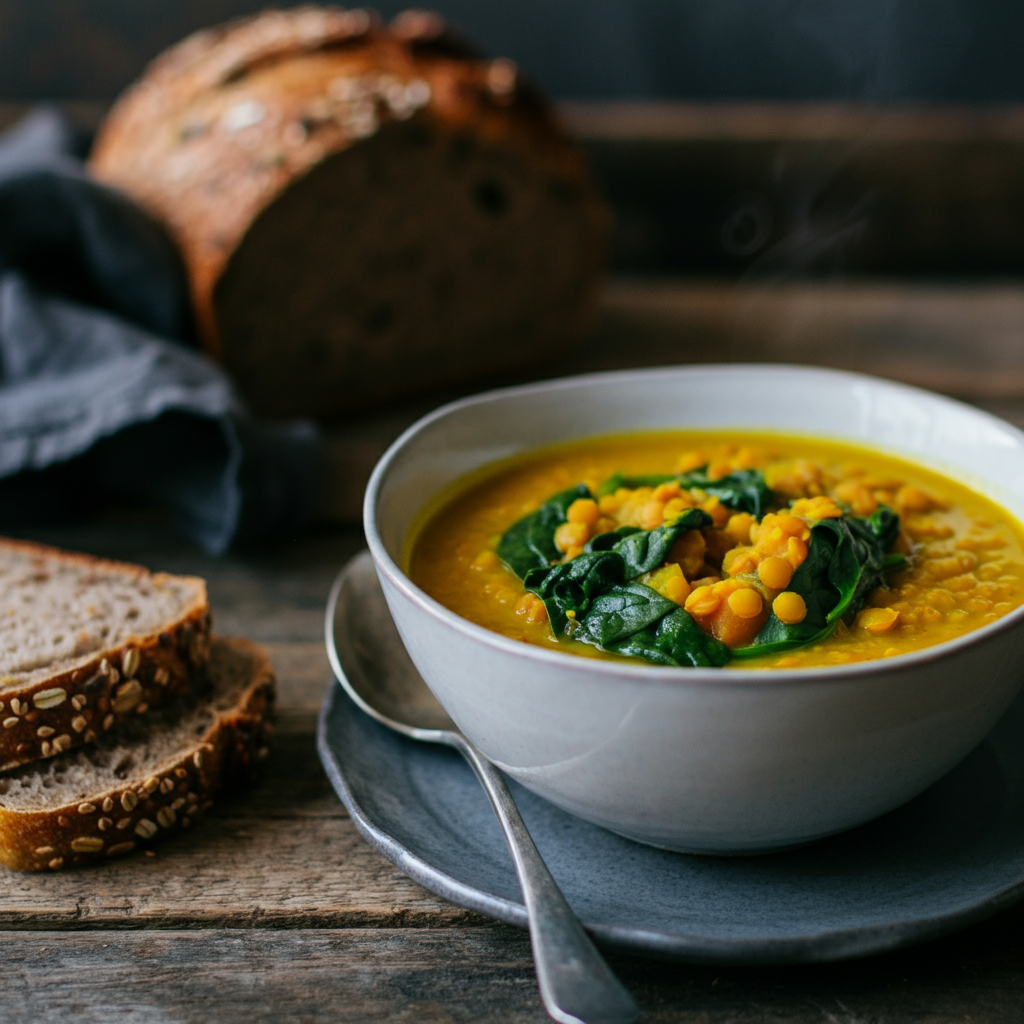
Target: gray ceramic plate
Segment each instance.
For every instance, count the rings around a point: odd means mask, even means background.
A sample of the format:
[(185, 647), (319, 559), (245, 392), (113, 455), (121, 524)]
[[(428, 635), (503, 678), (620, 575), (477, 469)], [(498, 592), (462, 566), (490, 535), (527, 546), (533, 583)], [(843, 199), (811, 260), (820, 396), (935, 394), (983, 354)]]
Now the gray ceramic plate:
[[(589, 931), (604, 945), (694, 962), (756, 964), (831, 960), (883, 951), (944, 934), (991, 914), (1024, 896), (1024, 700), (1021, 696), (985, 742), (945, 778), (909, 804), (872, 823), (798, 850), (750, 858), (714, 858), (670, 853), (636, 844), (567, 814), (514, 783), (509, 783), (530, 831), (558, 883)], [(409, 740), (392, 733), (358, 709), (337, 684), (332, 684), (323, 703), (318, 736), (319, 753), (330, 779), (364, 838), (400, 869), (427, 888), (457, 904), (524, 927), (525, 914), (510, 857), (486, 796), (469, 768), (454, 751)], [(390, 619), (381, 619), (355, 637), (379, 665), (408, 658)], [(376, 578), (368, 574), (363, 585), (377, 588)]]

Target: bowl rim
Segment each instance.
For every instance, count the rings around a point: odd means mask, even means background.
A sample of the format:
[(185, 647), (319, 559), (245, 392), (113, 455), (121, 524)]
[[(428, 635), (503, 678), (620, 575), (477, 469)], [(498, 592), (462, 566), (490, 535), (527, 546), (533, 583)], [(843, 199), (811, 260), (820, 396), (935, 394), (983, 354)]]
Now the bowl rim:
[(418, 608), (440, 624), (501, 653), (546, 665), (594, 673), (607, 679), (665, 685), (705, 685), (754, 686), (805, 685), (813, 681), (846, 681), (920, 666), (983, 643), (1002, 632), (1018, 625), (1024, 618), (1024, 603), (999, 619), (932, 646), (894, 656), (841, 665), (783, 668), (677, 667), (586, 658), (514, 640), (455, 614), (412, 582), (387, 551), (376, 524), (377, 500), (391, 465), (408, 444), (439, 421), (475, 407), (510, 398), (575, 388), (588, 383), (707, 373), (724, 374), (757, 372), (767, 374), (826, 378), (883, 387), (965, 411), (1015, 435), (1024, 448), (1024, 431), (984, 410), (928, 390), (881, 377), (833, 368), (777, 363), (701, 363), (594, 372), (493, 389), (446, 403), (412, 423), (388, 448), (375, 465), (366, 489), (363, 505), (364, 534), (377, 571)]

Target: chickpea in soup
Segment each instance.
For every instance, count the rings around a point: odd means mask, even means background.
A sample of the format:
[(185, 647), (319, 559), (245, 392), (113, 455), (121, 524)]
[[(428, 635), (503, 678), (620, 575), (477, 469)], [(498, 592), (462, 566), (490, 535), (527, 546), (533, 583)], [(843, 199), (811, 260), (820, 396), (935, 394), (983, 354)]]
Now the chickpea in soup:
[(410, 533), (406, 562), (410, 578), (439, 602), (463, 617), (511, 638), (583, 656), (636, 659), (667, 666), (806, 667), (861, 661), (926, 648), (993, 621), (1024, 602), (1024, 528), (1002, 508), (958, 482), (898, 458), (845, 443), (732, 431), (729, 435), (683, 432), (606, 437), (544, 449), (493, 466), (455, 485), (422, 513)]

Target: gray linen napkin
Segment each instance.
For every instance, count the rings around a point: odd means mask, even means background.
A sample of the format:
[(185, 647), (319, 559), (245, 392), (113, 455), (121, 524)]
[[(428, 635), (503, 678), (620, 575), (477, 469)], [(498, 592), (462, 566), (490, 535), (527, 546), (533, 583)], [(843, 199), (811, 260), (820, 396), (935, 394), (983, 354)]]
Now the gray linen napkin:
[(320, 484), (323, 462), (320, 436), (311, 423), (263, 424), (250, 419), (222, 370), (196, 350), (185, 279), (179, 256), (160, 227), (122, 196), (89, 180), (73, 152), (74, 137), (57, 112), (38, 110), (0, 139), (0, 527), (83, 515), (110, 497), (155, 501), (175, 511), (184, 530), (210, 552), (220, 553), (233, 545), (251, 545), (298, 530), (307, 519)]

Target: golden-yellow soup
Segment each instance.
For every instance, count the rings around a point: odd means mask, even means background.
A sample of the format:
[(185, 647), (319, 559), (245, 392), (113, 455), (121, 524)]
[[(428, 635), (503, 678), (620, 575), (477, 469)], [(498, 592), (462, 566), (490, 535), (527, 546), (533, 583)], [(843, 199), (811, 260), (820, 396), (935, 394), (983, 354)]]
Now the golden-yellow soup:
[[(907, 565), (887, 576), (887, 586), (870, 592), (864, 609), (819, 643), (779, 653), (730, 661), (730, 667), (803, 667), (840, 664), (890, 656), (934, 645), (997, 619), (1024, 602), (1024, 527), (991, 500), (947, 477), (882, 452), (843, 443), (760, 433), (730, 433), (670, 432), (611, 436), (545, 448), (486, 468), (454, 484), (421, 513), (409, 534), (405, 559), (408, 576), (427, 593), (461, 617), (516, 640), (582, 656), (617, 659), (622, 657), (564, 636), (554, 636), (541, 603), (494, 553), (504, 531), (556, 493), (583, 481), (594, 492), (612, 474), (682, 473), (706, 464), (712, 477), (747, 468), (759, 468), (782, 501), (830, 497), (862, 517), (883, 503), (901, 514), (902, 532), (896, 546), (907, 555)], [(708, 500), (715, 528), (705, 531), (703, 550), (673, 548), (680, 570), (669, 567), (662, 577), (676, 576), (676, 585), (651, 583), (680, 604), (697, 589), (731, 577), (722, 564), (746, 567), (750, 524)], [(673, 495), (640, 488), (601, 499), (599, 518), (581, 534), (566, 530), (559, 544), (567, 559), (578, 553), (585, 537), (626, 523), (649, 529), (663, 520)], [(766, 590), (768, 602), (778, 591)]]

